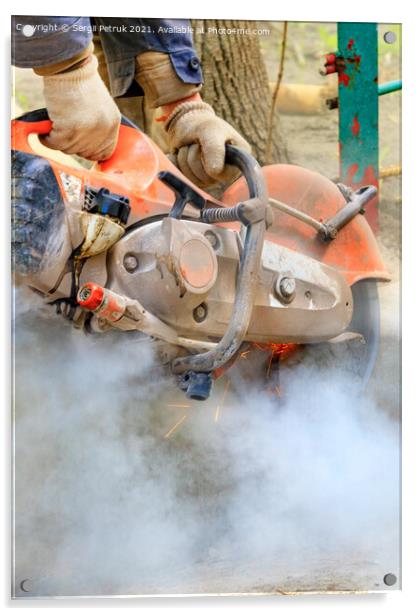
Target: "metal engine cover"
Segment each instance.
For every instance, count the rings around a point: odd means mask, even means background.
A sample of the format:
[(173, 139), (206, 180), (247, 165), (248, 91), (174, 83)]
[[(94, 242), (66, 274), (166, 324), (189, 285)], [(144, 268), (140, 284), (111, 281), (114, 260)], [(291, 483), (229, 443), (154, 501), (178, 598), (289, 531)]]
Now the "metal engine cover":
[[(108, 256), (108, 278), (107, 287), (116, 292), (138, 300), (145, 308), (176, 329), (179, 335), (202, 340), (218, 340), (224, 333), (230, 318), (234, 299), (242, 245), (240, 234), (228, 228), (190, 221), (166, 218), (160, 221), (149, 223), (127, 232), (113, 247)], [(318, 342), (330, 339), (342, 333), (351, 321), (353, 308), (352, 292), (344, 277), (336, 270), (321, 262), (265, 240), (256, 299), (246, 340), (257, 342)], [(282, 287), (288, 292), (285, 297), (281, 292)]]

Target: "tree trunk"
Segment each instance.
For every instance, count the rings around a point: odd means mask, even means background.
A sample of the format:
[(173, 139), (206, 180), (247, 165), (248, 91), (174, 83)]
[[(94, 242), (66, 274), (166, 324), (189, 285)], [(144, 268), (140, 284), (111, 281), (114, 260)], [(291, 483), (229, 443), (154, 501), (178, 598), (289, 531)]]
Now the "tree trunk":
[(252, 29), (256, 27), (257, 22), (230, 20), (193, 20), (195, 49), (201, 61), (204, 78), (204, 86), (202, 92), (203, 99), (214, 107), (217, 114), (235, 127), (252, 146), (253, 153), (261, 164), (267, 164), (281, 160), (278, 127), (274, 127), (270, 161), (265, 159), (265, 151), (269, 127), (269, 118), (272, 96), (269, 86), (268, 76), (260, 48), (258, 35), (250, 34), (221, 34), (219, 29)]

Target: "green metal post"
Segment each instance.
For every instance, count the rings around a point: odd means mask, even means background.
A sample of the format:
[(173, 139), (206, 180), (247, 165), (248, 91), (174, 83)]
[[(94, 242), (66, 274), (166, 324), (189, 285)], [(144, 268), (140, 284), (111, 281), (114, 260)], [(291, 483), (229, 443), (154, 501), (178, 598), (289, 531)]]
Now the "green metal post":
[[(339, 82), (339, 131), (340, 153), (340, 177), (344, 183), (355, 188), (368, 184), (372, 184), (378, 187), (379, 157), (378, 108), (378, 48), (376, 23), (359, 23), (343, 22), (338, 24), (338, 58), (337, 67)], [(366, 216), (374, 230), (378, 230), (378, 197), (368, 204)]]

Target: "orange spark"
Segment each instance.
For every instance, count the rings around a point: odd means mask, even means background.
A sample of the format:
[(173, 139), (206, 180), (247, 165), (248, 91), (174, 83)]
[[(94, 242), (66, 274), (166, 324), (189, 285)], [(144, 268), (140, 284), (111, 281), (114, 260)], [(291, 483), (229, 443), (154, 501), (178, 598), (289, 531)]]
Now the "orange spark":
[(189, 408), (192, 406), (188, 404), (168, 404), (167, 407), (170, 408)]
[(270, 357), (267, 369), (267, 377), (269, 378), (271, 370), (271, 367), (274, 355), (274, 351), (272, 351)]
[(283, 360), (287, 359), (297, 348), (299, 345), (292, 343), (282, 343), (278, 344), (272, 343), (270, 346), (274, 355), (275, 356), (279, 356), (280, 359)]
[(166, 439), (170, 437), (174, 432), (183, 422), (186, 419), (187, 415), (184, 415), (164, 436)]
[(258, 349), (264, 351), (271, 351), (275, 357), (278, 356), (282, 360), (287, 358), (297, 349), (299, 345), (295, 343), (269, 343), (265, 344), (257, 343), (253, 343), (253, 346)]
[(220, 404), (216, 407), (215, 415), (214, 420), (216, 422), (218, 422), (218, 420), (221, 408), (222, 407), (227, 393), (230, 385), (230, 380), (227, 380), (221, 400)]

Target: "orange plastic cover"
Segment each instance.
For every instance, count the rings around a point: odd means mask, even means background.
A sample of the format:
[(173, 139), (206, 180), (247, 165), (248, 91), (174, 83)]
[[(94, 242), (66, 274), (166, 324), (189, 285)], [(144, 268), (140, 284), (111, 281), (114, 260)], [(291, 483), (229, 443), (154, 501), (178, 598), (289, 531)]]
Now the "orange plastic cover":
[[(267, 239), (321, 261), (342, 271), (350, 285), (361, 279), (372, 278), (384, 280), (390, 279), (380, 255), (376, 239), (368, 223), (362, 215), (358, 215), (339, 232), (337, 238), (327, 243), (322, 242), (317, 236), (316, 230), (304, 223), (274, 208), (274, 224), (267, 230)], [(339, 189), (334, 183), (318, 173), (293, 165), (278, 164), (264, 167), (263, 172), (267, 182), (269, 196), (306, 213), (323, 223), (345, 205), (345, 200)], [(231, 205), (249, 197), (244, 179), (240, 178), (224, 193), (223, 200), (225, 204)]]
[[(137, 129), (121, 124), (116, 150), (109, 160), (97, 164), (91, 169), (75, 169), (50, 160), (53, 169), (61, 185), (60, 171), (78, 176), (84, 184), (97, 188), (104, 187), (129, 197), (132, 210), (129, 224), (138, 219), (168, 212), (174, 201), (174, 193), (157, 178), (158, 171), (169, 170), (178, 175), (186, 182), (190, 183), (151, 140)], [(341, 270), (350, 285), (363, 278), (390, 279), (380, 255), (375, 237), (366, 220), (360, 214), (340, 231), (336, 239), (328, 243), (320, 242), (314, 229), (290, 216), (274, 210), (274, 223), (267, 232), (267, 239), (314, 258)], [(321, 222), (334, 215), (346, 202), (335, 184), (320, 174), (298, 166), (278, 164), (264, 167), (263, 172), (267, 182), (269, 195), (307, 213)], [(12, 148), (35, 154), (28, 140), (30, 133), (41, 135), (49, 133), (52, 125), (50, 120), (31, 122), (18, 120), (12, 121)], [(223, 203), (231, 205), (248, 197), (247, 185), (241, 177), (224, 194)], [(218, 202), (195, 187), (204, 197)], [(224, 225), (231, 228), (239, 228), (235, 223)]]
[[(108, 160), (97, 163), (90, 169), (70, 167), (44, 155), (49, 161), (60, 185), (62, 186), (60, 171), (78, 177), (81, 181), (83, 186), (87, 185), (94, 188), (106, 187), (111, 191), (129, 197), (132, 212), (129, 224), (146, 217), (167, 213), (170, 209), (174, 202), (174, 193), (157, 178), (158, 171), (167, 170), (180, 176), (186, 182), (192, 185), (149, 138), (136, 128), (121, 124), (116, 148), (112, 156)], [(44, 135), (50, 132), (52, 125), (51, 120), (33, 121), (24, 121), (17, 119), (12, 121), (11, 132), (12, 149), (36, 155), (28, 139), (31, 134)], [(192, 208), (186, 208), (185, 213), (194, 214)], [(194, 188), (207, 198), (211, 197), (195, 187)]]

